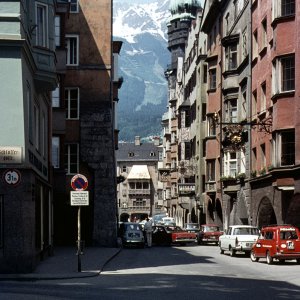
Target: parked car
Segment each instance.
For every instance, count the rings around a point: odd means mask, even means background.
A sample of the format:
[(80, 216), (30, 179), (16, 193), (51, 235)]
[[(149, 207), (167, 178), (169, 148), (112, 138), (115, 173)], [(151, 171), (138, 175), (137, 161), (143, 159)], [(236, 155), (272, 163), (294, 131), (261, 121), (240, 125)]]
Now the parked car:
[(170, 217), (163, 217), (162, 220), (162, 224), (166, 226), (176, 226), (176, 223), (174, 218)]
[(138, 223), (129, 222), (125, 222), (120, 224), (119, 231), (119, 235), (122, 241), (122, 245), (125, 247), (130, 246), (135, 246), (144, 247), (145, 245), (145, 241), (142, 226)]
[(282, 262), (286, 260), (296, 260), (299, 265), (300, 261), (300, 233), (299, 229), (293, 226), (289, 225), (275, 225), (273, 226), (267, 226), (262, 228), (260, 236), (256, 242), (253, 246), (251, 252), (250, 257), (253, 262), (257, 261), (261, 258), (266, 258), (267, 264), (272, 264), (274, 258)]
[(185, 223), (184, 230), (189, 231), (187, 232), (192, 232), (197, 234), (198, 233), (200, 229), (200, 225), (197, 223)]
[(219, 237), (219, 244), (221, 255), (225, 251), (229, 251), (231, 256), (235, 256), (237, 251), (240, 251), (249, 254), (254, 244), (259, 236), (259, 230), (257, 227), (248, 225), (232, 225), (226, 230), (224, 234)]
[(221, 231), (219, 226), (214, 224), (204, 224), (200, 226), (200, 229), (197, 236), (197, 241), (198, 245), (210, 243), (215, 243), (213, 244), (218, 245), (219, 241), (219, 237), (223, 234), (223, 231)]
[(166, 213), (160, 213), (162, 214), (157, 214), (153, 216), (152, 221), (153, 219), (153, 225), (162, 225), (163, 221), (162, 220), (163, 218), (168, 216), (168, 214)]
[(154, 225), (153, 228), (153, 233), (152, 238), (153, 244), (160, 245), (166, 245), (177, 244), (184, 245), (187, 243), (194, 243), (196, 240), (196, 235), (197, 234), (188, 232), (182, 229), (181, 227), (177, 226)]

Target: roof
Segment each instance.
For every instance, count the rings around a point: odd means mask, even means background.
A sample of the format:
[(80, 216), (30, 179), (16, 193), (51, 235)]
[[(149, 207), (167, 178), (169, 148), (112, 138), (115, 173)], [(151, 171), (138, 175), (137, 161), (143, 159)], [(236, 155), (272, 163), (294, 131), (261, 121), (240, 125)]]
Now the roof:
[(156, 146), (152, 143), (142, 143), (139, 145), (135, 145), (135, 143), (119, 143), (118, 148), (116, 152), (116, 156), (117, 162), (126, 161), (151, 161), (153, 162), (158, 161), (159, 157), (159, 152), (162, 151), (160, 146)]
[(148, 170), (147, 165), (133, 165), (128, 175), (127, 180), (130, 179), (150, 179), (150, 175)]

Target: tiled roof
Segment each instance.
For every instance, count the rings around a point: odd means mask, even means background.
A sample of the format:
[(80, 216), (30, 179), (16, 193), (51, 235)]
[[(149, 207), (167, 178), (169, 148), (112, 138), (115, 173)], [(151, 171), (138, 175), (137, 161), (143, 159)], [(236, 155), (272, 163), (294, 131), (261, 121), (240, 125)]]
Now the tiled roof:
[(119, 143), (118, 148), (116, 152), (116, 158), (118, 162), (121, 161), (158, 161), (159, 154), (158, 153), (160, 148), (152, 143), (142, 143), (139, 145), (135, 145), (135, 143)]

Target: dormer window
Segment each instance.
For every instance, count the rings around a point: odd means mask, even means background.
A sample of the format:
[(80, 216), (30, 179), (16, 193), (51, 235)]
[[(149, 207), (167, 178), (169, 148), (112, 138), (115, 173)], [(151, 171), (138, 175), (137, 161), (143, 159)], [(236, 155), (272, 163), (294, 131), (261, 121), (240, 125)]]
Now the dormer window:
[(150, 157), (154, 157), (155, 156), (155, 152), (150, 152)]
[(128, 155), (128, 157), (133, 157), (134, 156), (134, 152), (129, 152)]

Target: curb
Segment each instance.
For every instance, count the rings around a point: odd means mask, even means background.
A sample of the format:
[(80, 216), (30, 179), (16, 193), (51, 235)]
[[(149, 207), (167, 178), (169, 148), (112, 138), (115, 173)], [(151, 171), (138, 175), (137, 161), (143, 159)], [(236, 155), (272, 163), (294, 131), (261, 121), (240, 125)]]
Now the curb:
[(85, 271), (79, 272), (75, 274), (62, 274), (58, 275), (50, 274), (32, 274), (34, 273), (26, 274), (0, 274), (0, 281), (32, 281), (49, 280), (70, 279), (82, 278), (95, 277), (100, 275), (106, 265), (121, 252), (122, 248), (119, 248), (115, 253), (104, 262), (100, 269), (101, 270), (93, 271)]

